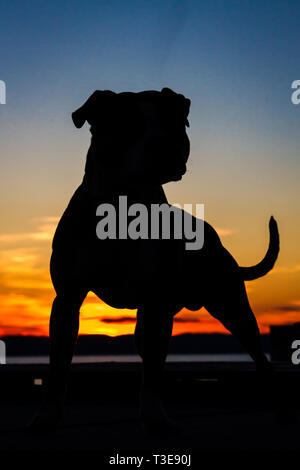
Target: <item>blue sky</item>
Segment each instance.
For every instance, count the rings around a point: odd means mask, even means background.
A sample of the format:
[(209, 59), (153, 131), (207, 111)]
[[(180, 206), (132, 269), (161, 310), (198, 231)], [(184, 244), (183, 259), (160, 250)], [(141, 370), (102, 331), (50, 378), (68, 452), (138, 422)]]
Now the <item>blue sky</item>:
[[(88, 140), (88, 129), (79, 132), (72, 127), (70, 113), (81, 104), (94, 89), (111, 89), (118, 92), (170, 87), (192, 99), (189, 133), (192, 145), (188, 186), (190, 198), (201, 197), (197, 189), (200, 180), (206, 191), (207, 178), (200, 179), (206, 170), (216, 178), (216, 183), (228, 176), (230, 183), (246, 170), (250, 178), (257, 165), (261, 165), (262, 175), (272, 167), (276, 178), (283, 176), (283, 166), (292, 180), (298, 168), (298, 155), (299, 151), (298, 128), (300, 107), (290, 105), (291, 82), (300, 77), (300, 64), (297, 58), (300, 3), (291, 1), (176, 1), (38, 1), (22, 2), (1, 0), (0, 39), (2, 47), (0, 76), (7, 84), (7, 105), (1, 107), (0, 120), (1, 126), (3, 191), (9, 190), (12, 183), (26, 191), (30, 203), (39, 205), (34, 194), (27, 185), (45, 193), (39, 201), (53, 211), (58, 210), (62, 196), (67, 198), (75, 185), (80, 182)], [(169, 185), (171, 193), (180, 198), (186, 191), (184, 180), (176, 189)], [(52, 180), (58, 184), (57, 200), (51, 200)]]

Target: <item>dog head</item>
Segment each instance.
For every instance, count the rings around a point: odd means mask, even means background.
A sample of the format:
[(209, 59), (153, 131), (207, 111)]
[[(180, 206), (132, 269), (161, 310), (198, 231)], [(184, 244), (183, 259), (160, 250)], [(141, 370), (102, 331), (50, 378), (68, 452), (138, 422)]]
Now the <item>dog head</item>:
[(98, 169), (105, 171), (113, 168), (115, 172), (119, 169), (124, 178), (134, 182), (146, 182), (152, 184), (163, 184), (167, 182), (180, 180), (186, 171), (186, 165), (190, 150), (189, 139), (186, 133), (186, 126), (189, 126), (188, 119), (190, 100), (168, 88), (164, 88), (160, 91), (145, 91), (137, 93), (127, 92), (117, 94), (109, 90), (95, 91), (82, 106), (71, 115), (76, 127), (81, 128), (86, 121), (91, 125), (92, 141), (90, 150), (91, 150)]

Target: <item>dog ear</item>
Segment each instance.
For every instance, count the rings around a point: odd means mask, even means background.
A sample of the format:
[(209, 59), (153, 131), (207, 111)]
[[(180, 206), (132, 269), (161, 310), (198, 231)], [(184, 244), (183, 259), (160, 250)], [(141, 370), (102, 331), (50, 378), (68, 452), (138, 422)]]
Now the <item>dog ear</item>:
[(87, 120), (90, 125), (94, 125), (98, 122), (104, 121), (107, 119), (107, 115), (111, 112), (112, 104), (112, 100), (116, 95), (116, 93), (109, 90), (96, 90), (87, 100), (82, 106), (72, 113), (72, 119), (74, 124), (77, 128), (81, 128)]
[(190, 99), (184, 97), (184, 95), (180, 94), (177, 93), (170, 89), (165, 87), (161, 91), (162, 95), (173, 102), (174, 104), (176, 101), (176, 107), (180, 106), (179, 107), (180, 111), (184, 117), (185, 119), (185, 125), (190, 128), (189, 123), (189, 122), (187, 118), (189, 114), (191, 101)]

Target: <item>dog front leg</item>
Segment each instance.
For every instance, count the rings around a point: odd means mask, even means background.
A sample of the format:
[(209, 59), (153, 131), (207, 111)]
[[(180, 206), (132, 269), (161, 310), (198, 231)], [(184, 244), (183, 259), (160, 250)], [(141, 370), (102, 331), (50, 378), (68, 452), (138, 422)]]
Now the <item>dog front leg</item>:
[(50, 320), (50, 361), (49, 384), (49, 393), (52, 397), (57, 398), (63, 397), (65, 393), (68, 373), (70, 368), (78, 334), (79, 324), (79, 310), (87, 293), (74, 287), (71, 292), (59, 292), (53, 302)]
[(74, 285), (73, 291), (67, 290), (58, 292), (56, 297), (53, 302), (50, 321), (50, 368), (47, 388), (43, 403), (37, 411), (27, 427), (27, 432), (31, 434), (50, 433), (55, 431), (58, 423), (62, 418), (64, 398), (65, 400), (67, 377), (71, 364), (78, 333), (79, 323), (79, 309), (87, 293), (81, 289), (76, 289)]
[(174, 432), (176, 428), (173, 422), (167, 416), (160, 398), (162, 387), (163, 372), (168, 350), (169, 342), (172, 334), (173, 322), (173, 314), (158, 305), (150, 304), (138, 310), (135, 337), (138, 352), (143, 361), (143, 374), (140, 398), (140, 415), (146, 431), (153, 434)]

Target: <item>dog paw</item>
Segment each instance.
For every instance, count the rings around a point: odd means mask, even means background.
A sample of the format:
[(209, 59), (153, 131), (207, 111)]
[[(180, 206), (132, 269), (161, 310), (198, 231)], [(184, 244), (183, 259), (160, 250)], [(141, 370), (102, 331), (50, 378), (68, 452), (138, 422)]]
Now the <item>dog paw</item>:
[(167, 437), (173, 435), (180, 434), (180, 429), (177, 424), (168, 417), (165, 410), (161, 400), (156, 394), (150, 391), (143, 391), (141, 394), (140, 417), (145, 434), (150, 437), (160, 437), (158, 438)]
[(147, 437), (154, 438), (167, 438), (173, 436), (178, 436), (182, 434), (181, 428), (172, 420), (168, 418), (163, 419), (165, 420), (157, 420), (142, 419), (142, 427), (144, 432)]

